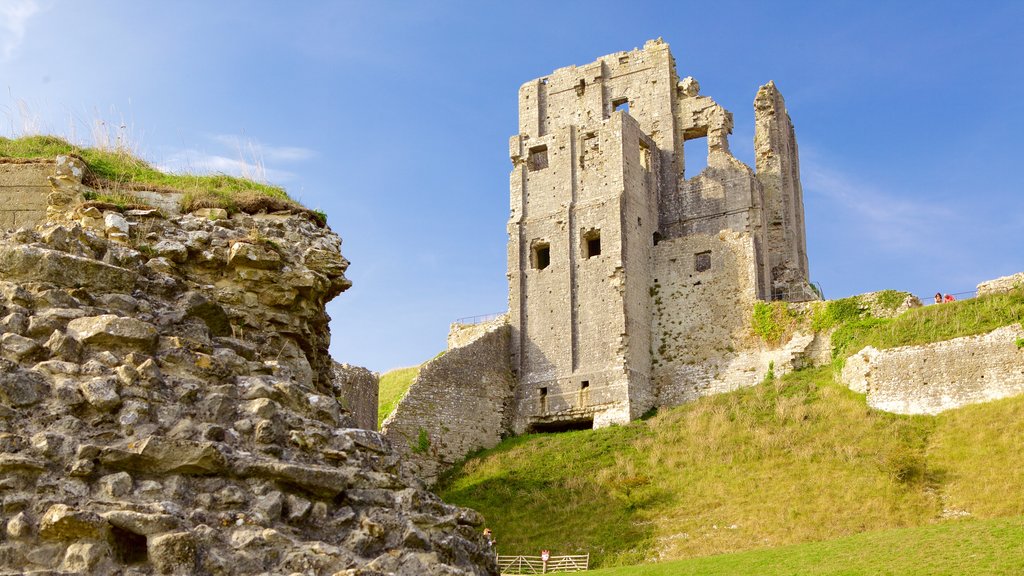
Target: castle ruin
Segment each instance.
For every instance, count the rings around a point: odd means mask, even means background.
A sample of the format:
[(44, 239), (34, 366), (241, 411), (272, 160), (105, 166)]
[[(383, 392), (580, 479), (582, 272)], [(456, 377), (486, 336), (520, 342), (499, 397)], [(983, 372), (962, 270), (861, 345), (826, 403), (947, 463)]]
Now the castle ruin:
[[(644, 48), (607, 55), (588, 65), (567, 67), (523, 85), (519, 92), (519, 133), (510, 139), (511, 174), (508, 258), (509, 314), (484, 324), (452, 326), (448, 352), (427, 363), (381, 429), (429, 483), (440, 471), (477, 449), (494, 446), (509, 434), (598, 427), (635, 420), (651, 410), (755, 384), (770, 371), (784, 372), (831, 352), (825, 338), (800, 334), (779, 347), (767, 346), (752, 334), (751, 311), (758, 300), (800, 302), (819, 299), (809, 284), (799, 166), (794, 132), (782, 97), (772, 82), (761, 87), (754, 101), (756, 172), (729, 153), (732, 114), (705, 95), (694, 78), (679, 78), (668, 45), (659, 39), (647, 42)], [(706, 168), (686, 171), (687, 142), (706, 140)]]
[[(647, 42), (643, 49), (609, 55), (583, 66), (569, 66), (524, 84), (519, 90), (519, 133), (510, 139), (511, 172), (508, 265), (512, 371), (517, 379), (512, 426), (515, 432), (609, 425), (634, 420), (650, 409), (699, 395), (700, 377), (687, 378), (688, 366), (706, 359), (707, 352), (730, 347), (754, 300), (817, 300), (809, 285), (799, 164), (794, 130), (780, 93), (772, 81), (760, 88), (754, 101), (756, 172), (730, 154), (728, 137), (734, 127), (731, 113), (701, 92), (694, 78), (679, 79), (668, 44), (659, 39)], [(687, 172), (687, 142), (707, 139), (707, 167), (697, 173)]]

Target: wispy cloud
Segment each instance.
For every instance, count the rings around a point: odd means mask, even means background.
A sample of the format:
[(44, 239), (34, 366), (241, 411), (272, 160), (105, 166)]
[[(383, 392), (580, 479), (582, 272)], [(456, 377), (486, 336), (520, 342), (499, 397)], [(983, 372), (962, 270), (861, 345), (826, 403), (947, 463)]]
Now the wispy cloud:
[(208, 174), (224, 174), (242, 177), (264, 182), (284, 183), (295, 178), (295, 174), (289, 171), (266, 167), (262, 163), (249, 161), (194, 149), (184, 149), (175, 151), (166, 157), (157, 167), (162, 170), (173, 173)]
[(296, 174), (278, 166), (302, 162), (313, 158), (317, 155), (316, 151), (307, 148), (286, 146), (274, 146), (232, 135), (215, 134), (206, 136), (216, 149), (212, 152), (193, 148), (174, 150), (158, 166), (163, 170), (179, 173), (219, 173), (243, 177), (265, 182), (285, 183), (295, 178)]
[(955, 211), (951, 207), (917, 199), (885, 190), (883, 186), (850, 175), (815, 161), (805, 156), (800, 164), (805, 196), (819, 195), (843, 209), (845, 217), (852, 229), (857, 230), (860, 240), (868, 242), (883, 250), (918, 251), (933, 251), (937, 245), (943, 244), (943, 232), (957, 219)]
[(208, 136), (210, 139), (221, 144), (229, 149), (235, 150), (242, 154), (261, 157), (266, 161), (275, 162), (296, 162), (308, 160), (316, 156), (316, 152), (310, 149), (300, 147), (274, 146), (237, 136), (220, 134)]
[(34, 0), (3, 0), (0, 4), (0, 58), (7, 60), (12, 58), (24, 39), (28, 22), (39, 10), (38, 3)]

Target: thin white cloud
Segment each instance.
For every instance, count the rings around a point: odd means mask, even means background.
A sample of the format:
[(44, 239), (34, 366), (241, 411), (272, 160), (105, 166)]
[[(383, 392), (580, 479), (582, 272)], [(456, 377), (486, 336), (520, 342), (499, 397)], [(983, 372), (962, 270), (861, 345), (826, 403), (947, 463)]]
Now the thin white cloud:
[(38, 3), (34, 0), (1, 0), (0, 5), (0, 57), (4, 60), (10, 60), (15, 54), (25, 37), (28, 22), (39, 10)]
[(295, 179), (296, 174), (290, 171), (278, 168), (276, 166), (306, 161), (317, 156), (316, 151), (300, 147), (274, 146), (232, 135), (214, 134), (205, 136), (219, 149), (211, 153), (194, 148), (173, 150), (158, 167), (166, 171), (177, 173), (206, 174), (225, 174), (243, 177), (263, 182), (284, 183)]
[(295, 178), (295, 173), (267, 167), (261, 163), (248, 161), (216, 154), (212, 154), (194, 149), (177, 150), (169, 155), (157, 166), (160, 170), (172, 173), (205, 174), (224, 174), (252, 179), (260, 182), (284, 183)]
[(950, 207), (895, 194), (881, 189), (874, 184), (859, 179), (805, 157), (802, 161), (801, 172), (805, 196), (819, 195), (843, 209), (845, 218), (853, 228), (857, 230), (861, 240), (870, 242), (882, 250), (917, 251), (934, 251), (936, 245), (945, 245), (943, 233), (957, 217), (955, 211)]
[(219, 134), (209, 136), (210, 139), (244, 156), (256, 156), (271, 162), (299, 162), (308, 160), (316, 156), (316, 151), (307, 148), (284, 146), (273, 146), (258, 141), (246, 139), (238, 136)]

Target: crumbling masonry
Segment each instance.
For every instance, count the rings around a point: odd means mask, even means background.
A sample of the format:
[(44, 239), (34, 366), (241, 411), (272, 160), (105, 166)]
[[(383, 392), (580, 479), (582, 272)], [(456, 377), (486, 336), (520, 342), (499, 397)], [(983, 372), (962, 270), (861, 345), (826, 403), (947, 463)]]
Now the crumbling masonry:
[[(588, 65), (567, 67), (521, 86), (519, 133), (511, 138), (511, 215), (508, 225), (509, 314), (485, 325), (453, 326), (448, 353), (426, 364), (397, 409), (383, 424), (383, 431), (430, 482), (443, 469), (477, 449), (495, 446), (505, 434), (595, 427), (627, 422), (655, 407), (671, 406), (703, 396), (756, 384), (771, 368), (781, 374), (829, 347), (810, 334), (773, 350), (751, 336), (751, 311), (756, 300), (817, 300), (809, 285), (802, 200), (795, 134), (782, 98), (773, 82), (761, 87), (754, 101), (756, 173), (728, 151), (733, 116), (709, 97), (701, 96), (694, 78), (679, 79), (668, 45), (657, 39), (638, 50), (607, 55)], [(706, 138), (708, 166), (696, 174), (687, 173), (684, 143)]]
[[(733, 345), (755, 299), (802, 301), (816, 298), (809, 286), (799, 165), (794, 131), (781, 95), (771, 81), (760, 88), (754, 101), (756, 172), (730, 154), (728, 137), (733, 127), (732, 114), (700, 92), (694, 78), (679, 79), (667, 44), (655, 39), (639, 50), (611, 54), (585, 66), (570, 66), (522, 85), (519, 94), (519, 133), (509, 140), (512, 163), (508, 256), (511, 367), (519, 382), (515, 393), (513, 429), (517, 432), (626, 423), (656, 406), (699, 395), (700, 378), (687, 378), (687, 367)], [(707, 139), (707, 167), (698, 174), (687, 173), (684, 142)]]

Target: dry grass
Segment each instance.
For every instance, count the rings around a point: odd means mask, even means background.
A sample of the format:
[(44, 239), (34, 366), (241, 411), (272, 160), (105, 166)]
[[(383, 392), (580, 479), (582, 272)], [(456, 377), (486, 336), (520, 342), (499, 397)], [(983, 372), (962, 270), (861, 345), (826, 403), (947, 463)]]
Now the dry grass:
[(1024, 454), (1018, 441), (1024, 431), (1024, 397), (937, 417), (893, 415), (868, 409), (862, 398), (833, 382), (830, 368), (803, 371), (738, 392), (710, 397), (663, 412), (649, 420), (601, 430), (519, 436), (470, 459), (442, 481), (439, 491), (447, 501), (479, 509), (495, 531), (501, 553), (534, 553), (544, 547), (557, 554), (590, 552), (599, 566), (627, 565), (828, 540), (866, 532), (941, 522), (943, 508), (956, 504), (979, 518), (1021, 513), (1024, 500)]

